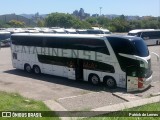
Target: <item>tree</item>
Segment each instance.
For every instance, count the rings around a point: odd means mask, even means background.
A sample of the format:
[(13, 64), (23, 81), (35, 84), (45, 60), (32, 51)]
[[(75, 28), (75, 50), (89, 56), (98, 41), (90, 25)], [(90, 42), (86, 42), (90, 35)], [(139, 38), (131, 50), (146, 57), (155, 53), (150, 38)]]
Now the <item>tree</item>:
[[(48, 27), (58, 27), (69, 28), (73, 27), (71, 28), (81, 28), (86, 27), (84, 28), (90, 27), (89, 23), (84, 22), (80, 20), (74, 16), (69, 14), (61, 13), (53, 13), (49, 15), (48, 16), (45, 20), (45, 25)], [(81, 23), (83, 23), (87, 26), (85, 26)]]
[(19, 27), (25, 27), (25, 23), (20, 21), (14, 20), (12, 20), (7, 23), (10, 27), (16, 27), (14, 28)]
[(93, 26), (97, 26), (98, 22), (97, 18), (95, 17), (89, 17), (91, 18), (87, 18), (85, 21), (89, 23)]
[(44, 27), (45, 26), (45, 22), (42, 20), (38, 20), (37, 22), (37, 26), (40, 27)]

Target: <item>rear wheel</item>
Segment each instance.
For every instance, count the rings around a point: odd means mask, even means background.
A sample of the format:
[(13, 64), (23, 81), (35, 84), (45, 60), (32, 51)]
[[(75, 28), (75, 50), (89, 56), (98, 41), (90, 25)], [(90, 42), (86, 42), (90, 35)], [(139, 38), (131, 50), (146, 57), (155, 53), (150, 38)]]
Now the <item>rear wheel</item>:
[(104, 83), (107, 87), (112, 89), (117, 87), (115, 79), (111, 77), (107, 77), (109, 78), (105, 78)]
[(159, 45), (159, 42), (157, 40), (156, 45)]
[(89, 82), (90, 82), (94, 85), (98, 85), (100, 81), (99, 77), (97, 77), (99, 76), (95, 74), (91, 74), (89, 77)]
[(33, 70), (35, 74), (40, 74), (41, 72), (40, 67), (36, 65), (36, 66), (33, 67)]
[(29, 73), (33, 72), (32, 71), (32, 69), (30, 65), (29, 64), (25, 64), (24, 68), (26, 72), (27, 71)]

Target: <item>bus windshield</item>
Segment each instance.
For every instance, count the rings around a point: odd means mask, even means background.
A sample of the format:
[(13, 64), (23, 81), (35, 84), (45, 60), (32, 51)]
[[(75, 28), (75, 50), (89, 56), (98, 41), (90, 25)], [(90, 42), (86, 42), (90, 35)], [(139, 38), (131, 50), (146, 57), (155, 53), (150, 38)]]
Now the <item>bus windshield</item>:
[(149, 51), (147, 46), (143, 40), (139, 40), (138, 38), (138, 40), (134, 39), (133, 41), (132, 39), (132, 42), (136, 50), (136, 54), (141, 57), (147, 57), (149, 55)]
[(0, 40), (5, 40), (10, 38), (10, 34), (0, 34)]

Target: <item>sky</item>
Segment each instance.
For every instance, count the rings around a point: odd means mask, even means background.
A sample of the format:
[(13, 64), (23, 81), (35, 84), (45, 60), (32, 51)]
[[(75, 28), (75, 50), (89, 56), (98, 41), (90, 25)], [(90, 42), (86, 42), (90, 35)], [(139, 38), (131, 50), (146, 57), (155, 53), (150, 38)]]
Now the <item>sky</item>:
[(13, 14), (11, 13), (20, 14), (34, 14), (38, 12), (40, 13), (38, 14), (47, 14), (55, 12), (66, 13), (71, 13), (75, 10), (80, 10), (78, 9), (83, 8), (85, 12), (85, 13), (96, 14), (100, 14), (100, 7), (102, 7), (101, 12), (101, 13), (105, 15), (106, 14), (129, 15), (148, 16), (160, 16), (160, 0), (1, 0), (0, 7), (0, 15), (7, 14)]

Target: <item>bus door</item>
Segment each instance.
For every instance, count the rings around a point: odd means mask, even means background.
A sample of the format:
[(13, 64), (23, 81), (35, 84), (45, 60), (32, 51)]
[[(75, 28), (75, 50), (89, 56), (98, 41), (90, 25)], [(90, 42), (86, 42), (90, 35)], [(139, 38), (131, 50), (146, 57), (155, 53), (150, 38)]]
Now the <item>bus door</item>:
[(83, 60), (81, 59), (76, 59), (75, 70), (76, 80), (83, 80)]
[(71, 61), (70, 60), (68, 67), (68, 78), (74, 80), (83, 80), (83, 60), (79, 59), (75, 59)]
[(75, 71), (75, 64), (76, 62), (72, 60), (70, 62), (69, 60), (68, 67), (68, 79), (76, 80)]
[(127, 76), (126, 83), (127, 92), (130, 92), (138, 90), (138, 83), (137, 70), (135, 66), (129, 66), (128, 68), (127, 66), (126, 73), (127, 75), (126, 78)]

